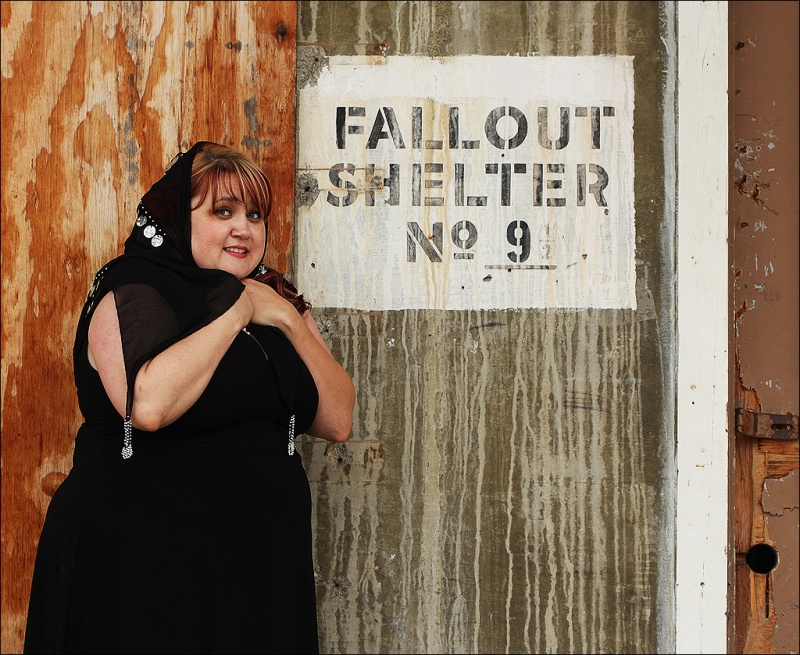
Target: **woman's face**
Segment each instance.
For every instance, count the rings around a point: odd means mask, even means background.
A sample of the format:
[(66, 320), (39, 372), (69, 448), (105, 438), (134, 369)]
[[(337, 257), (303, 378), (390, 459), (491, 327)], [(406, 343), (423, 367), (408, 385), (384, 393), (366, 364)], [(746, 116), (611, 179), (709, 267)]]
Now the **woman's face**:
[[(216, 195), (209, 192), (202, 204), (191, 212), (191, 240), (192, 254), (196, 264), (200, 268), (225, 270), (240, 279), (245, 277), (260, 263), (263, 256), (266, 239), (266, 228), (264, 219), (252, 203), (249, 197), (245, 196), (246, 205), (239, 201), (228, 190), (232, 187), (223, 180)], [(193, 199), (193, 207), (197, 199)]]

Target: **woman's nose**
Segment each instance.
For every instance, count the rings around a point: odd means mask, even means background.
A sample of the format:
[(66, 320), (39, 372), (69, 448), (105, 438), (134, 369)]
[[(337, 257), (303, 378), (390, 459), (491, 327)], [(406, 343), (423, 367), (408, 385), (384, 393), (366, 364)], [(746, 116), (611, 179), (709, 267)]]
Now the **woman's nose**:
[(249, 238), (251, 234), (251, 225), (245, 213), (241, 212), (236, 214), (232, 219), (231, 230), (231, 235), (245, 238)]

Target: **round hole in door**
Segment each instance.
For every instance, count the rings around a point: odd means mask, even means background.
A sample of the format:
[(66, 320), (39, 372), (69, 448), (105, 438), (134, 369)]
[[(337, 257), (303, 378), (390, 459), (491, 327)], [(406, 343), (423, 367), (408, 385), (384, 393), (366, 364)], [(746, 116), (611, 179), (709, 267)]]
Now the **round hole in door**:
[(775, 549), (767, 544), (757, 544), (751, 547), (746, 555), (745, 560), (750, 569), (756, 573), (763, 574), (767, 574), (775, 568), (778, 562), (778, 555)]

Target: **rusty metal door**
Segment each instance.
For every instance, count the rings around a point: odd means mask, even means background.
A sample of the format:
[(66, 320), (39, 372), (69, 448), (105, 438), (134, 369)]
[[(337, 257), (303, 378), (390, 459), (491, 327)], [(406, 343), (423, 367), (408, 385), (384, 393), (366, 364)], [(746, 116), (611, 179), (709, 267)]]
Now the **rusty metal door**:
[(797, 653), (798, 635), (798, 327), (798, 2), (731, 2), (730, 7), (730, 53), (731, 71), (730, 122), (732, 133), (730, 211), (734, 274), (733, 305), (734, 317), (732, 387), (735, 426), (733, 515), (735, 560), (734, 593), (731, 599), (729, 653)]
[(269, 172), (277, 195), (269, 225), (268, 263), (283, 271), (289, 264), (294, 199), (296, 2), (2, 2), (2, 577), (2, 653), (21, 652), (32, 568), (38, 536), (49, 499), (70, 468), (73, 438), (80, 421), (72, 377), (71, 351), (76, 320), (96, 268), (120, 251), (142, 192), (156, 180), (177, 150), (203, 138), (246, 150)]

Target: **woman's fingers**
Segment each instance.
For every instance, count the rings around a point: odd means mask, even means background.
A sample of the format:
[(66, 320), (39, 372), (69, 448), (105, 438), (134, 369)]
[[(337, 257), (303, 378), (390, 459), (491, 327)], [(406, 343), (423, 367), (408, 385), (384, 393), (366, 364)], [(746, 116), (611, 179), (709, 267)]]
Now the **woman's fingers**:
[(293, 318), (290, 312), (297, 312), (289, 301), (280, 296), (273, 288), (263, 283), (248, 279), (242, 280), (246, 287), (246, 292), (252, 303), (253, 309), (251, 321), (256, 324), (274, 326), (283, 329), (287, 321)]

